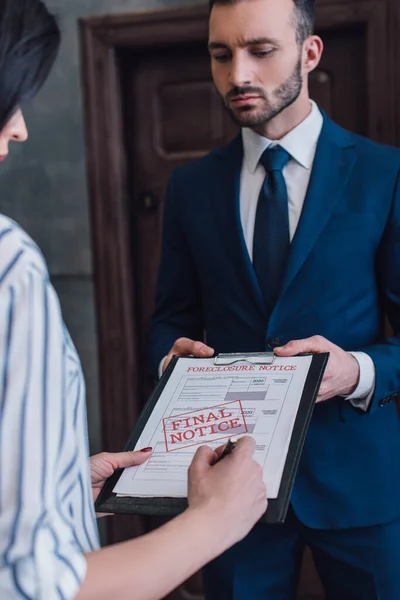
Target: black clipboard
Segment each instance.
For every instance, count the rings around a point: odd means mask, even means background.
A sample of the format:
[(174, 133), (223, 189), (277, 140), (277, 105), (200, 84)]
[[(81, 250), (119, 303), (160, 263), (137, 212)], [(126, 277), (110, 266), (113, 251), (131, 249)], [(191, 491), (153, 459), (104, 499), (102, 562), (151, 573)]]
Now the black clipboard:
[[(329, 353), (320, 353), (313, 356), (301, 399), (293, 431), (280, 486), (278, 498), (269, 500), (267, 511), (260, 521), (272, 524), (283, 523), (286, 517), (295, 478), (300, 458), (319, 389), (329, 357)], [(96, 512), (102, 513), (131, 514), (147, 516), (173, 517), (183, 512), (188, 506), (187, 499), (181, 498), (153, 498), (119, 497), (112, 491), (122, 473), (122, 469), (116, 471), (107, 481), (95, 503)], [(140, 416), (123, 450), (129, 451), (134, 449), (139, 438), (179, 359), (174, 356), (155, 388)]]

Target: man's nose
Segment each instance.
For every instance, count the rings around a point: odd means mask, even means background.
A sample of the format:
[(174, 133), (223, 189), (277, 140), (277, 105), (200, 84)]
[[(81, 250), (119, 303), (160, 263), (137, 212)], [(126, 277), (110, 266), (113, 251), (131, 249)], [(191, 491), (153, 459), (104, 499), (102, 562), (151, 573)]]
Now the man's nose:
[(240, 87), (247, 86), (251, 85), (251, 77), (248, 64), (244, 57), (234, 57), (231, 63), (231, 69), (229, 75), (229, 82), (232, 87)]

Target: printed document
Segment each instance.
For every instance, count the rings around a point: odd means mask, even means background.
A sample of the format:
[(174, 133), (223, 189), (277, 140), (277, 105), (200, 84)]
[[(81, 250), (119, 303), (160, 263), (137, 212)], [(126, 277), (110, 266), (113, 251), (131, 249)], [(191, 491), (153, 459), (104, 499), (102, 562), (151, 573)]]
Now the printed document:
[(198, 447), (205, 444), (215, 448), (224, 445), (230, 437), (240, 438), (245, 435), (253, 437), (256, 443), (254, 458), (262, 466), (269, 499), (277, 498), (296, 416), (312, 359), (310, 355), (288, 358), (275, 357), (273, 364), (252, 364), (242, 361), (227, 365), (215, 365), (213, 359), (179, 358), (156, 405), (144, 428), (135, 448), (152, 447), (153, 453), (150, 459), (142, 465), (125, 469), (113, 491), (120, 496), (187, 498), (187, 474), (188, 468)]

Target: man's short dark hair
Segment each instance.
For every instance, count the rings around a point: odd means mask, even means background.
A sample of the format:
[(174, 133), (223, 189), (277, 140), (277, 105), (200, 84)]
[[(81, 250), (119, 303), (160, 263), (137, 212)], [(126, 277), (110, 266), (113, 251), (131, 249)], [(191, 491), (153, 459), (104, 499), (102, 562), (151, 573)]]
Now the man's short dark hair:
[[(295, 14), (294, 15), (296, 20), (295, 24), (297, 29), (297, 40), (299, 44), (302, 44), (306, 38), (313, 34), (315, 29), (315, 0), (293, 0)], [(215, 5), (232, 5), (237, 4), (240, 2), (249, 1), (251, 0), (209, 0), (209, 7), (210, 13)]]
[(60, 43), (60, 33), (56, 20), (49, 12), (41, 0), (0, 0), (0, 132), (16, 110), (23, 107), (38, 91), (47, 78), (56, 57)]

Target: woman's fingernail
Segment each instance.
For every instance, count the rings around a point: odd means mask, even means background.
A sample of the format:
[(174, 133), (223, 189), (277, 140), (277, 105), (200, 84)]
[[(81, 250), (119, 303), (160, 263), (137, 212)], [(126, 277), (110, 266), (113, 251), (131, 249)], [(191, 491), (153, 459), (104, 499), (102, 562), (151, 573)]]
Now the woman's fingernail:
[(147, 447), (142, 449), (141, 448), (140, 452), (145, 453), (151, 452), (154, 449), (151, 447)]

